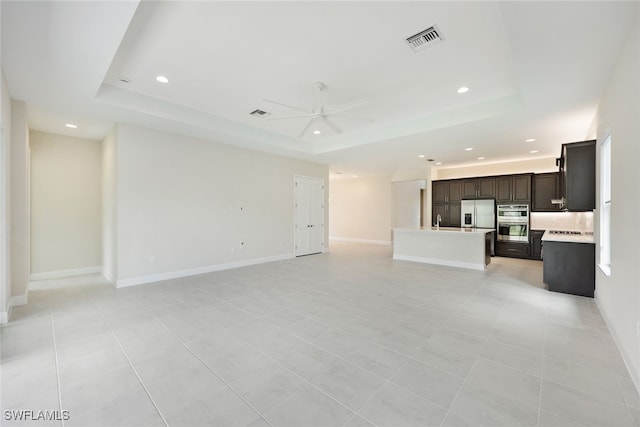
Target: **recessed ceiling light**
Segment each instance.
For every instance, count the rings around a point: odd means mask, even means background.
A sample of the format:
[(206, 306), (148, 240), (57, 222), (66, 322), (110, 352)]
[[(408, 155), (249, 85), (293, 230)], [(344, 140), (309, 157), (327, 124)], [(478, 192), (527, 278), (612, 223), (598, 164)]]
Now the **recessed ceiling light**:
[(355, 178), (359, 177), (356, 175), (351, 176), (354, 178)]
[(538, 153), (538, 150), (533, 150), (529, 151), (529, 153), (533, 154)]
[(76, 129), (78, 126), (74, 124), (68, 123), (64, 125), (69, 128)]
[(483, 156), (476, 158), (479, 160), (484, 160), (485, 158), (486, 157), (481, 157)]
[(156, 78), (157, 81), (161, 83), (168, 83), (169, 81), (167, 77), (160, 75), (159, 74)]
[(533, 142), (537, 139), (533, 138), (529, 138), (531, 139), (526, 139), (526, 142)]
[(426, 156), (424, 155), (418, 155), (419, 158), (423, 158)]
[(318, 135), (321, 133), (319, 130), (315, 130), (314, 129), (313, 134)]
[(437, 162), (434, 164), (439, 165), (443, 164), (441, 163), (443, 162)]
[(460, 87), (457, 91), (457, 93), (461, 94), (465, 93), (469, 91), (469, 88), (465, 86)]
[(471, 151), (474, 149), (470, 147), (469, 148), (465, 148), (465, 151)]

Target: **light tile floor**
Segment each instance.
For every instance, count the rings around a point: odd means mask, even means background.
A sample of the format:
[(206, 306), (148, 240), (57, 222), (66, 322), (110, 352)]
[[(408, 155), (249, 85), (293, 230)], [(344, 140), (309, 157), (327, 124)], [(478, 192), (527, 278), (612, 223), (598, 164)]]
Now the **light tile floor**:
[(484, 273), (391, 260), (391, 247), (333, 242), (330, 253), (117, 290), (94, 275), (38, 283), (39, 289), (29, 293), (29, 304), (13, 310), (11, 322), (2, 328), (2, 425), (30, 425), (6, 420), (5, 410), (69, 410), (69, 420), (32, 423), (39, 426), (352, 426), (640, 426), (640, 399), (594, 300), (544, 291), (541, 262), (496, 258)]

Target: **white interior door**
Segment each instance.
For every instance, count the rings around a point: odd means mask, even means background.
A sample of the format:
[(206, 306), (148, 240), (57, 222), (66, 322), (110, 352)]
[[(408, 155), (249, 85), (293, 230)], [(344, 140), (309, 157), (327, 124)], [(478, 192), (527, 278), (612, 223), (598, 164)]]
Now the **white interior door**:
[(324, 247), (324, 181), (318, 178), (296, 177), (295, 180), (295, 256), (307, 255), (322, 252)]

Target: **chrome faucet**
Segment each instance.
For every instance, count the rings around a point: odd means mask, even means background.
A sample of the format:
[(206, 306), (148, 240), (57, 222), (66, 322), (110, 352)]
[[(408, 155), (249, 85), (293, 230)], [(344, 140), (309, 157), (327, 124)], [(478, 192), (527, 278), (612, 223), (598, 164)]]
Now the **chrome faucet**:
[(440, 225), (441, 220), (441, 216), (442, 215), (438, 214), (436, 220), (436, 226), (438, 230)]

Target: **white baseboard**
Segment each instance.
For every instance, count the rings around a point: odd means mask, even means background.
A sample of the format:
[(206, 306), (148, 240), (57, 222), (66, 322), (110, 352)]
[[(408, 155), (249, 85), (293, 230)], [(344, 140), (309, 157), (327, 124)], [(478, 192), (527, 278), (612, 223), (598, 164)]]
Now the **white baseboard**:
[(28, 298), (27, 294), (23, 294), (25, 295), (13, 296), (12, 297), (11, 296), (9, 306), (10, 304), (10, 309), (17, 306), (26, 305), (28, 302)]
[(102, 266), (94, 266), (92, 267), (87, 267), (74, 269), (62, 270), (40, 273), (33, 273), (29, 276), (31, 281), (35, 281), (53, 279), (69, 277), (89, 274), (102, 273)]
[(605, 311), (601, 307), (598, 299), (594, 297), (595, 301), (602, 316), (605, 322), (622, 357), (624, 363), (627, 369), (628, 370), (636, 388), (636, 390), (640, 391), (640, 372), (637, 371), (634, 364), (632, 362), (633, 359), (630, 357), (621, 344), (620, 339), (614, 328), (612, 328), (612, 324)]
[(370, 244), (391, 245), (391, 241), (389, 240), (371, 240), (367, 239), (351, 238), (344, 237), (330, 236), (329, 238), (330, 240), (348, 242), (365, 243)]
[(124, 279), (120, 279), (115, 281), (111, 280), (117, 288), (125, 287), (174, 279), (230, 269), (235, 268), (260, 264), (277, 261), (285, 260), (295, 258), (294, 253), (288, 253), (279, 255), (267, 257), (251, 259), (228, 263), (214, 265), (194, 268), (163, 273)]
[(8, 323), (12, 309), (17, 306), (26, 305), (28, 302), (28, 294), (14, 296), (9, 299), (7, 311), (0, 312), (0, 324), (4, 324)]
[(111, 272), (103, 269), (102, 272), (103, 277), (110, 283), (115, 286), (116, 281), (112, 275)]
[(432, 258), (410, 256), (395, 254), (393, 256), (393, 260), (409, 261), (430, 264), (469, 269), (484, 271), (486, 266), (482, 263), (481, 264), (462, 262), (456, 261), (444, 260)]

